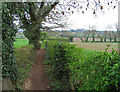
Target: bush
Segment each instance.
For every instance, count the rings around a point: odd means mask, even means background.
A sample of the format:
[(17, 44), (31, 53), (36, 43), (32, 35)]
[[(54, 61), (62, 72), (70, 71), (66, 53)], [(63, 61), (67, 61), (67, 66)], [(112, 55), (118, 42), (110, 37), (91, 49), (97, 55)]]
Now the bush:
[[(117, 51), (112, 50), (112, 52), (107, 52), (108, 47), (105, 52), (99, 52), (86, 54), (84, 53), (82, 48), (79, 48), (72, 44), (64, 42), (53, 41), (49, 41), (48, 43), (48, 47), (47, 49), (49, 62), (48, 64), (51, 65), (51, 71), (50, 71), (53, 78), (60, 82), (61, 82), (63, 87), (66, 85), (70, 86), (72, 90), (116, 90), (116, 91), (120, 90), (120, 68), (120, 56)], [(47, 60), (46, 63), (47, 64)]]
[(45, 40), (50, 40), (48, 41), (52, 40), (53, 42), (53, 40), (60, 41), (70, 42), (70, 39), (65, 37), (50, 37)]
[(93, 54), (86, 58), (85, 62), (80, 63), (79, 76), (82, 76), (80, 77), (81, 83), (82, 81), (80, 88), (78, 85), (78, 90), (111, 90), (115, 91), (113, 90), (118, 90), (120, 86), (120, 80), (119, 82), (120, 76), (120, 70), (119, 72), (120, 66), (120, 61), (119, 63), (120, 59), (119, 60), (120, 55), (117, 52), (113, 50), (111, 53), (107, 52), (108, 51), (102, 52), (98, 52), (100, 53)]
[(73, 42), (73, 36), (69, 36), (70, 41)]
[(46, 51), (47, 44), (47, 40), (43, 40), (45, 41), (42, 41), (41, 48), (44, 48)]
[(16, 88), (20, 90), (21, 89), (21, 85), (23, 84), (26, 77), (28, 77), (28, 73), (33, 65), (33, 62), (30, 60), (33, 60), (34, 56), (33, 55), (33, 46), (32, 45), (29, 45), (25, 46), (21, 48), (16, 49), (15, 51), (15, 55), (18, 62), (18, 68), (17, 83), (17, 87)]
[[(57, 80), (61, 81), (65, 87), (65, 85), (68, 85), (68, 89), (70, 85), (68, 84), (69, 78), (70, 69), (74, 69), (74, 68), (78, 62), (77, 62), (79, 59), (81, 54), (79, 53), (82, 53), (82, 49), (80, 48), (75, 47), (75, 45), (70, 45), (70, 43), (61, 42), (55, 41), (49, 41), (48, 43), (48, 47), (47, 51), (48, 53), (48, 57), (51, 62), (48, 63), (51, 64), (53, 69), (52, 69), (51, 73), (52, 73), (54, 78)], [(74, 63), (74, 67), (70, 67), (70, 65), (71, 63), (72, 65), (73, 61), (77, 61), (75, 62)]]

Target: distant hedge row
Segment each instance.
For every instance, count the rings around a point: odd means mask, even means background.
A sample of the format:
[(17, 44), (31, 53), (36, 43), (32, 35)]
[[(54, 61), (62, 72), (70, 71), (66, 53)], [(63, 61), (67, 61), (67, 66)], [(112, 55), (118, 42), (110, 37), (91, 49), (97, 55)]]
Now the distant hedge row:
[(46, 40), (51, 40), (54, 41), (52, 40), (61, 41), (70, 42), (70, 39), (66, 37), (48, 37), (50, 38), (46, 38)]
[[(110, 53), (106, 51), (104, 52), (98, 52), (91, 54), (85, 54), (82, 48), (77, 47), (74, 45), (69, 43), (63, 42), (53, 41), (49, 41), (47, 45), (48, 60), (46, 62), (47, 65), (50, 65), (49, 73), (55, 80), (60, 82), (62, 83), (61, 87), (64, 89), (70, 88), (73, 90), (112, 90), (116, 91), (120, 90), (120, 53), (119, 55), (117, 51), (112, 50), (112, 52)], [(58, 87), (61, 89), (63, 89), (62, 88)]]

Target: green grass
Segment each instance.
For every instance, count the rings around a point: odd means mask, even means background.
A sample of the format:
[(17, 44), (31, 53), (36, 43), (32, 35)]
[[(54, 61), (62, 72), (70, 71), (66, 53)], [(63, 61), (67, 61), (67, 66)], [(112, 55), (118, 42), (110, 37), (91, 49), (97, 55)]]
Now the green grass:
[(88, 48), (83, 48), (83, 51), (84, 55), (87, 55), (92, 54), (97, 52), (95, 50), (87, 49)]
[(42, 43), (41, 46), (42, 49), (44, 47), (44, 43)]
[(14, 47), (16, 48), (20, 48), (29, 44), (27, 43), (30, 42), (26, 39), (16, 39), (16, 41), (14, 43)]

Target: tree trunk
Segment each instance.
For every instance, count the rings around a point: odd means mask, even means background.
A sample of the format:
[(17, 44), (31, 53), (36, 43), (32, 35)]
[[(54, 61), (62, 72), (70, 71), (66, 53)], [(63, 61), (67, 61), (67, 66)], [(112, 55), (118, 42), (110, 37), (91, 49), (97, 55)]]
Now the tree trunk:
[(106, 35), (105, 33), (104, 42), (106, 42)]
[(95, 33), (93, 33), (93, 43), (95, 40)]
[(24, 34), (27, 38), (29, 40), (29, 44), (33, 44), (35, 49), (40, 49), (40, 45), (39, 41), (40, 35), (40, 30), (38, 28), (32, 32), (25, 30)]
[(34, 43), (34, 48), (37, 49), (41, 50), (40, 49), (41, 45), (40, 46), (39, 40), (36, 39), (36, 41), (35, 39), (33, 45)]
[(89, 34), (88, 35), (86, 38), (86, 41), (84, 42), (88, 42)]
[(31, 38), (26, 38), (29, 40), (29, 44), (33, 44), (33, 42)]

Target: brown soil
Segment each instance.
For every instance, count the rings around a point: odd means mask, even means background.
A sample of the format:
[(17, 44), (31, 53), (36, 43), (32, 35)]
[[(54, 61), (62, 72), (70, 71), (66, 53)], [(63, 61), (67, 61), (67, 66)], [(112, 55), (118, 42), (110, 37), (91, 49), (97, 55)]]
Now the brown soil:
[(44, 49), (40, 49), (42, 50), (36, 52), (35, 58), (34, 61), (34, 65), (30, 72), (29, 73), (29, 77), (27, 78), (23, 87), (23, 90), (50, 90), (50, 80), (48, 76), (48, 75), (45, 74), (45, 67), (43, 63), (43, 62), (45, 59), (46, 51)]
[(97, 43), (93, 43), (89, 42), (90, 43), (86, 42), (81, 42), (80, 38), (74, 38), (72, 43), (71, 41), (71, 44), (77, 44), (79, 47), (86, 48), (97, 51), (105, 51), (107, 46), (106, 47), (107, 44), (111, 45), (109, 49), (107, 51), (111, 52), (113, 47), (114, 50), (118, 50), (118, 43), (106, 43), (108, 42), (104, 43), (106, 42), (100, 43), (102, 42), (99, 43), (95, 42)]

